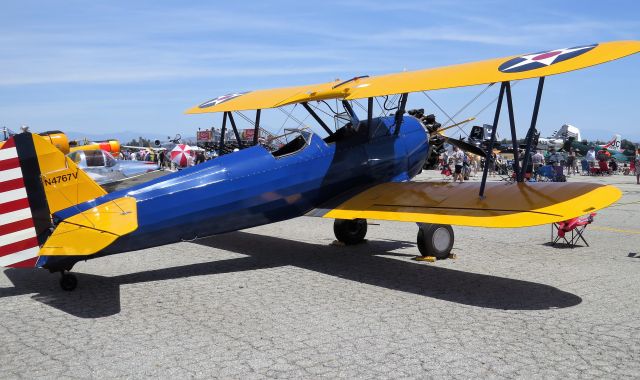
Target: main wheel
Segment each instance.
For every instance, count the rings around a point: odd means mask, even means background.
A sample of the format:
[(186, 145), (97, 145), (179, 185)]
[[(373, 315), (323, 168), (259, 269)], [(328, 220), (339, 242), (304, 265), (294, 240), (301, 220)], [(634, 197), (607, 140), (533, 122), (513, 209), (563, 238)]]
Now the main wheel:
[(61, 278), (60, 281), (60, 285), (63, 290), (68, 291), (72, 291), (77, 287), (78, 281), (75, 275), (74, 275), (70, 273), (64, 273)]
[(337, 219), (334, 222), (334, 233), (337, 240), (347, 245), (352, 245), (360, 243), (364, 240), (367, 232), (367, 223), (366, 219), (355, 219), (353, 220)]
[(420, 253), (424, 256), (434, 256), (438, 259), (444, 259), (448, 257), (452, 249), (454, 242), (454, 233), (452, 227), (449, 225), (433, 224), (420, 224), (417, 236), (417, 243)]

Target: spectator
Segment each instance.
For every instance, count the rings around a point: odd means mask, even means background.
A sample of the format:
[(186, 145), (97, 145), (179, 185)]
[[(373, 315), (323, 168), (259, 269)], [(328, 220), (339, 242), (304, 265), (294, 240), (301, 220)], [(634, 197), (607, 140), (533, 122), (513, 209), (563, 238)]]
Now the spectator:
[(567, 155), (566, 165), (567, 169), (567, 175), (569, 175), (577, 173), (577, 167), (576, 156), (575, 152), (573, 148), (569, 148), (569, 151)]
[(464, 181), (462, 172), (464, 160), (464, 152), (462, 152), (457, 146), (453, 146), (453, 155), (452, 155), (454, 166), (454, 173), (453, 182), (455, 182), (458, 177), (461, 183)]
[(534, 172), (537, 172), (540, 167), (543, 166), (544, 162), (544, 156), (539, 149), (535, 151), (537, 152), (533, 155), (532, 160), (533, 168)]
[(164, 170), (165, 162), (166, 158), (164, 150), (162, 150), (158, 155), (158, 159), (159, 165), (161, 170)]
[(554, 148), (550, 148), (549, 151), (548, 162), (546, 162), (550, 165), (555, 166), (560, 166), (560, 157)]
[(591, 147), (588, 151), (585, 157), (585, 158), (589, 164), (590, 167), (595, 167), (596, 159), (596, 157), (595, 148)]

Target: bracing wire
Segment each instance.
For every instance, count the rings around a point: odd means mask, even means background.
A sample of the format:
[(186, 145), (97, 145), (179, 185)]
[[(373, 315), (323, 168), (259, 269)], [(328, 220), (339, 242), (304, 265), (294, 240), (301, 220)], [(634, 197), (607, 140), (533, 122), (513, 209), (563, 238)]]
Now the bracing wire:
[[(482, 113), (488, 108), (496, 102), (499, 96), (497, 96), (478, 112), (472, 117), (476, 117)], [(520, 82), (518, 81), (514, 81), (513, 83), (512, 81), (511, 88), (512, 88)]]
[(239, 111), (235, 111), (233, 112), (241, 117), (250, 124), (255, 127), (255, 122), (253, 121), (248, 117)]
[(277, 108), (286, 115), (287, 115), (287, 118), (279, 130), (278, 135), (282, 129), (283, 129), (285, 124), (288, 120), (290, 118), (295, 121), (298, 125), (304, 127), (304, 122), (310, 115), (305, 116), (302, 121), (292, 115), (298, 103), (296, 103), (292, 109), (290, 113), (285, 110), (282, 108)]
[[(426, 91), (422, 91), (422, 93), (439, 109), (449, 120), (448, 121), (452, 122), (454, 125), (455, 123), (452, 118), (442, 107), (426, 93)], [(465, 131), (458, 127), (458, 129), (462, 130), (463, 132)]]
[(384, 117), (388, 116), (387, 115), (384, 108), (383, 107), (380, 102), (378, 97), (375, 97), (376, 102), (381, 110), (383, 118)]
[(355, 103), (358, 107), (362, 109), (363, 111), (368, 112), (368, 110), (356, 100), (353, 100), (352, 103)]
[[(458, 111), (454, 114), (452, 118), (454, 118), (454, 119), (473, 103), (481, 96), (490, 88), (496, 83), (491, 83), (488, 85), (473, 98), (468, 102)], [(443, 127), (446, 126), (447, 122)]]

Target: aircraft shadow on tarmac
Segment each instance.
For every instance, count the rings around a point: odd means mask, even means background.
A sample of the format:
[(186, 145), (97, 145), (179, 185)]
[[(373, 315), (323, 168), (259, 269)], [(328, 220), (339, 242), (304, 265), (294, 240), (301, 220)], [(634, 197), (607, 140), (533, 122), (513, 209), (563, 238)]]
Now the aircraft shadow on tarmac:
[(0, 298), (34, 293), (33, 299), (77, 317), (84, 318), (98, 318), (120, 313), (120, 285), (261, 269), (283, 266), (294, 266), (366, 284), (472, 306), (509, 310), (542, 310), (575, 306), (583, 301), (580, 297), (545, 284), (461, 271), (383, 257), (375, 255), (388, 255), (405, 256), (391, 251), (412, 246), (412, 243), (384, 240), (371, 240), (364, 244), (347, 247), (338, 247), (314, 244), (244, 232), (235, 232), (199, 240), (194, 243), (243, 254), (247, 257), (193, 264), (110, 277), (78, 273), (79, 286), (74, 292), (65, 292), (59, 288), (57, 278), (43, 270), (29, 270), (9, 269), (3, 272), (15, 286), (11, 288), (0, 288)]

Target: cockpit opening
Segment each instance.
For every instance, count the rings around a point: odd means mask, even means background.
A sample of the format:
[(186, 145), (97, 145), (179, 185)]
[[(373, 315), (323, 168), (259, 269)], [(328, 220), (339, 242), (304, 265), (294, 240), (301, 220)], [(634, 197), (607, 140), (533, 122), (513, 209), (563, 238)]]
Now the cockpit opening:
[(289, 155), (294, 154), (304, 149), (309, 143), (312, 134), (309, 130), (305, 128), (306, 129), (285, 129), (285, 133), (283, 135), (277, 136), (274, 139), (284, 138), (289, 142), (270, 153), (277, 158)]

